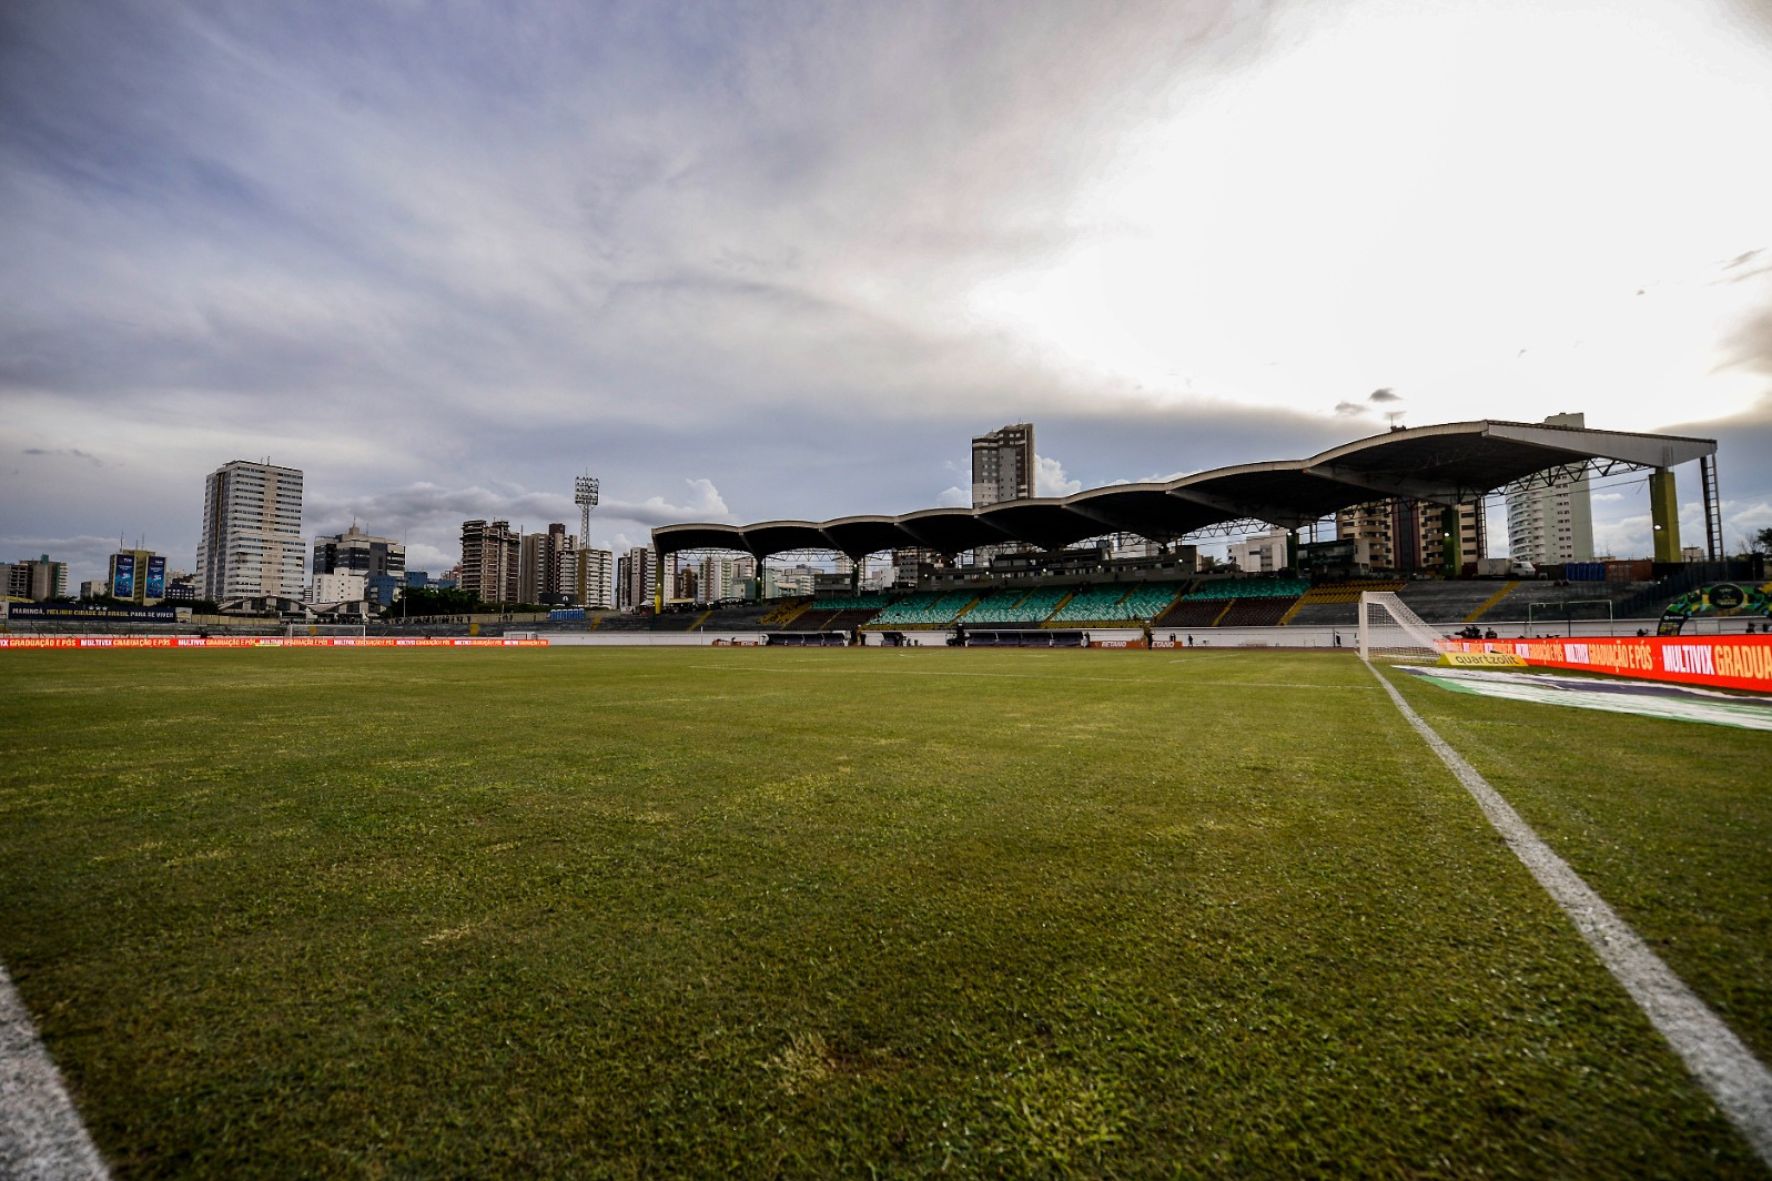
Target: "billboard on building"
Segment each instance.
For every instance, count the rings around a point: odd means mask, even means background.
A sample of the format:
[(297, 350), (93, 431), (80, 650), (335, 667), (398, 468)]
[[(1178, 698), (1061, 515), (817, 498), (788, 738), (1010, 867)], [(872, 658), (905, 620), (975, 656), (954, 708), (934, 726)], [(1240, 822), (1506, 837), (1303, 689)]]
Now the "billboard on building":
[(111, 593), (113, 597), (124, 599), (133, 598), (135, 593), (135, 557), (133, 553), (120, 553), (113, 556), (113, 569)]
[(146, 598), (158, 599), (165, 597), (166, 567), (166, 560), (164, 556), (155, 555), (148, 558), (144, 593)]

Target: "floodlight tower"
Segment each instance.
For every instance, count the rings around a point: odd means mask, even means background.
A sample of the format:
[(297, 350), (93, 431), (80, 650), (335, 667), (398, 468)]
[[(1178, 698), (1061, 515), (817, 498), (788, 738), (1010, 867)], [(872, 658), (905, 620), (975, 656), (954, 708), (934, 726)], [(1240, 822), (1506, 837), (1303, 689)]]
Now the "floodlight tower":
[(599, 480), (588, 474), (575, 478), (574, 502), (581, 508), (581, 530), (579, 538), (579, 545), (584, 548), (589, 548), (589, 525), (591, 509), (599, 503)]

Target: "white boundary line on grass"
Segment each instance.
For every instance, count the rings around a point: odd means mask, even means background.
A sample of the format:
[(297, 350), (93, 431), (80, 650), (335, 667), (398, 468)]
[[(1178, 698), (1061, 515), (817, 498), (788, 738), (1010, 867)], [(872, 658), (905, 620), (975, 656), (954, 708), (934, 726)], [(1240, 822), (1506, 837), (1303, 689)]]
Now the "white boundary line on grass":
[(1409, 706), (1395, 687), (1369, 662), (1368, 667), (1403, 715), (1465, 787), (1508, 846), (1576, 926), (1578, 931), (1765, 1163), (1772, 1166), (1772, 1075), (1731, 1029), (1682, 982), (1640, 937), (1541, 839), (1495, 789)]
[(22, 1003), (3, 965), (0, 965), (0, 1176), (31, 1181), (104, 1181), (109, 1175)]

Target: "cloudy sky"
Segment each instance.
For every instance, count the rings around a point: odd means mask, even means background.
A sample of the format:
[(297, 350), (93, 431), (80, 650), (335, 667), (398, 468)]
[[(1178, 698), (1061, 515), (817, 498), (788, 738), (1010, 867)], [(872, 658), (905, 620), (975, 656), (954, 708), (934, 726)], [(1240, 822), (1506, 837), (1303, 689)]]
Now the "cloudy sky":
[[(793, 4), (445, 4), (9, 0), (0, 19), (0, 560), (49, 551), (89, 579), (121, 535), (191, 564), (206, 472), (233, 458), (265, 458), (306, 470), (308, 534), (361, 524), (409, 540), (415, 568), (453, 564), (463, 517), (506, 517), (527, 530), (572, 520), (571, 477), (589, 469), (604, 481), (593, 541), (625, 548), (656, 523), (897, 512), (965, 499), (969, 436), (1014, 420), (1036, 422), (1043, 493), (1311, 452), (1387, 426), (1584, 410), (1592, 426), (1716, 435), (1730, 539), (1772, 523), (1772, 12), (1764, 0), (1446, 2)], [(1598, 490), (1599, 544), (1624, 556), (1648, 551), (1647, 498), (1638, 479)]]

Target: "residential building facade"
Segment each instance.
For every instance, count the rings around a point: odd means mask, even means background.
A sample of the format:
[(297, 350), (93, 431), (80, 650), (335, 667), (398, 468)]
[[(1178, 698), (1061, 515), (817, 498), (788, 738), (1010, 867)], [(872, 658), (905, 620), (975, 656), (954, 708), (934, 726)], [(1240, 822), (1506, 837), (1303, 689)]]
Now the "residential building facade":
[(611, 551), (592, 547), (575, 549), (571, 555), (570, 572), (571, 597), (579, 604), (591, 610), (610, 610), (615, 608), (615, 561)]
[(1035, 474), (1034, 427), (1030, 422), (1008, 425), (972, 439), (972, 507), (977, 508), (1005, 501), (1029, 497), (1035, 494)]
[[(1538, 565), (1593, 561), (1594, 554), (1590, 483), (1584, 467), (1570, 466), (1541, 473), (1540, 485), (1547, 477), (1551, 485), (1509, 491), (1506, 500), (1510, 558)], [(1544, 425), (1581, 428), (1585, 426), (1585, 413), (1563, 413), (1546, 417)]]
[(354, 574), (366, 579), (389, 575), (398, 581), (404, 578), (406, 563), (406, 547), (404, 543), (390, 538), (369, 535), (354, 522), (344, 533), (314, 538), (311, 573), (315, 575), (330, 574)]
[[(1336, 514), (1337, 540), (1352, 540), (1363, 545), (1372, 570), (1398, 573), (1445, 572), (1445, 549), (1444, 506), (1405, 497), (1357, 504)], [(1487, 555), (1486, 518), (1481, 501), (1457, 505), (1458, 559), (1456, 573)]]
[(363, 602), (367, 596), (367, 577), (361, 574), (348, 572), (315, 573), (308, 591), (308, 601), (315, 603)]
[(225, 464), (207, 477), (201, 537), (197, 557), (197, 574), (204, 598), (213, 600), (270, 596), (299, 599), (303, 590), (304, 545), (301, 534), (303, 474), (299, 469), (239, 460)]
[(41, 601), (66, 597), (68, 592), (68, 569), (66, 563), (53, 561), (45, 554), (36, 559), (25, 559), (15, 563), (0, 563), (0, 588), (8, 598)]
[(1288, 550), (1290, 534), (1285, 530), (1276, 530), (1263, 534), (1246, 538), (1228, 546), (1228, 560), (1246, 574), (1275, 573), (1288, 567)]
[(618, 560), (618, 609), (633, 610), (649, 609), (654, 603), (654, 592), (659, 572), (656, 552), (648, 547), (634, 547)]
[(491, 521), (472, 519), (462, 524), (462, 556), (459, 585), (485, 603), (506, 604), (519, 602), (520, 560), (520, 535), (504, 520)]
[(517, 601), (532, 604), (558, 604), (566, 598), (570, 583), (567, 570), (578, 539), (567, 534), (563, 523), (551, 523), (544, 532), (534, 532), (522, 536), (520, 544), (520, 569)]

